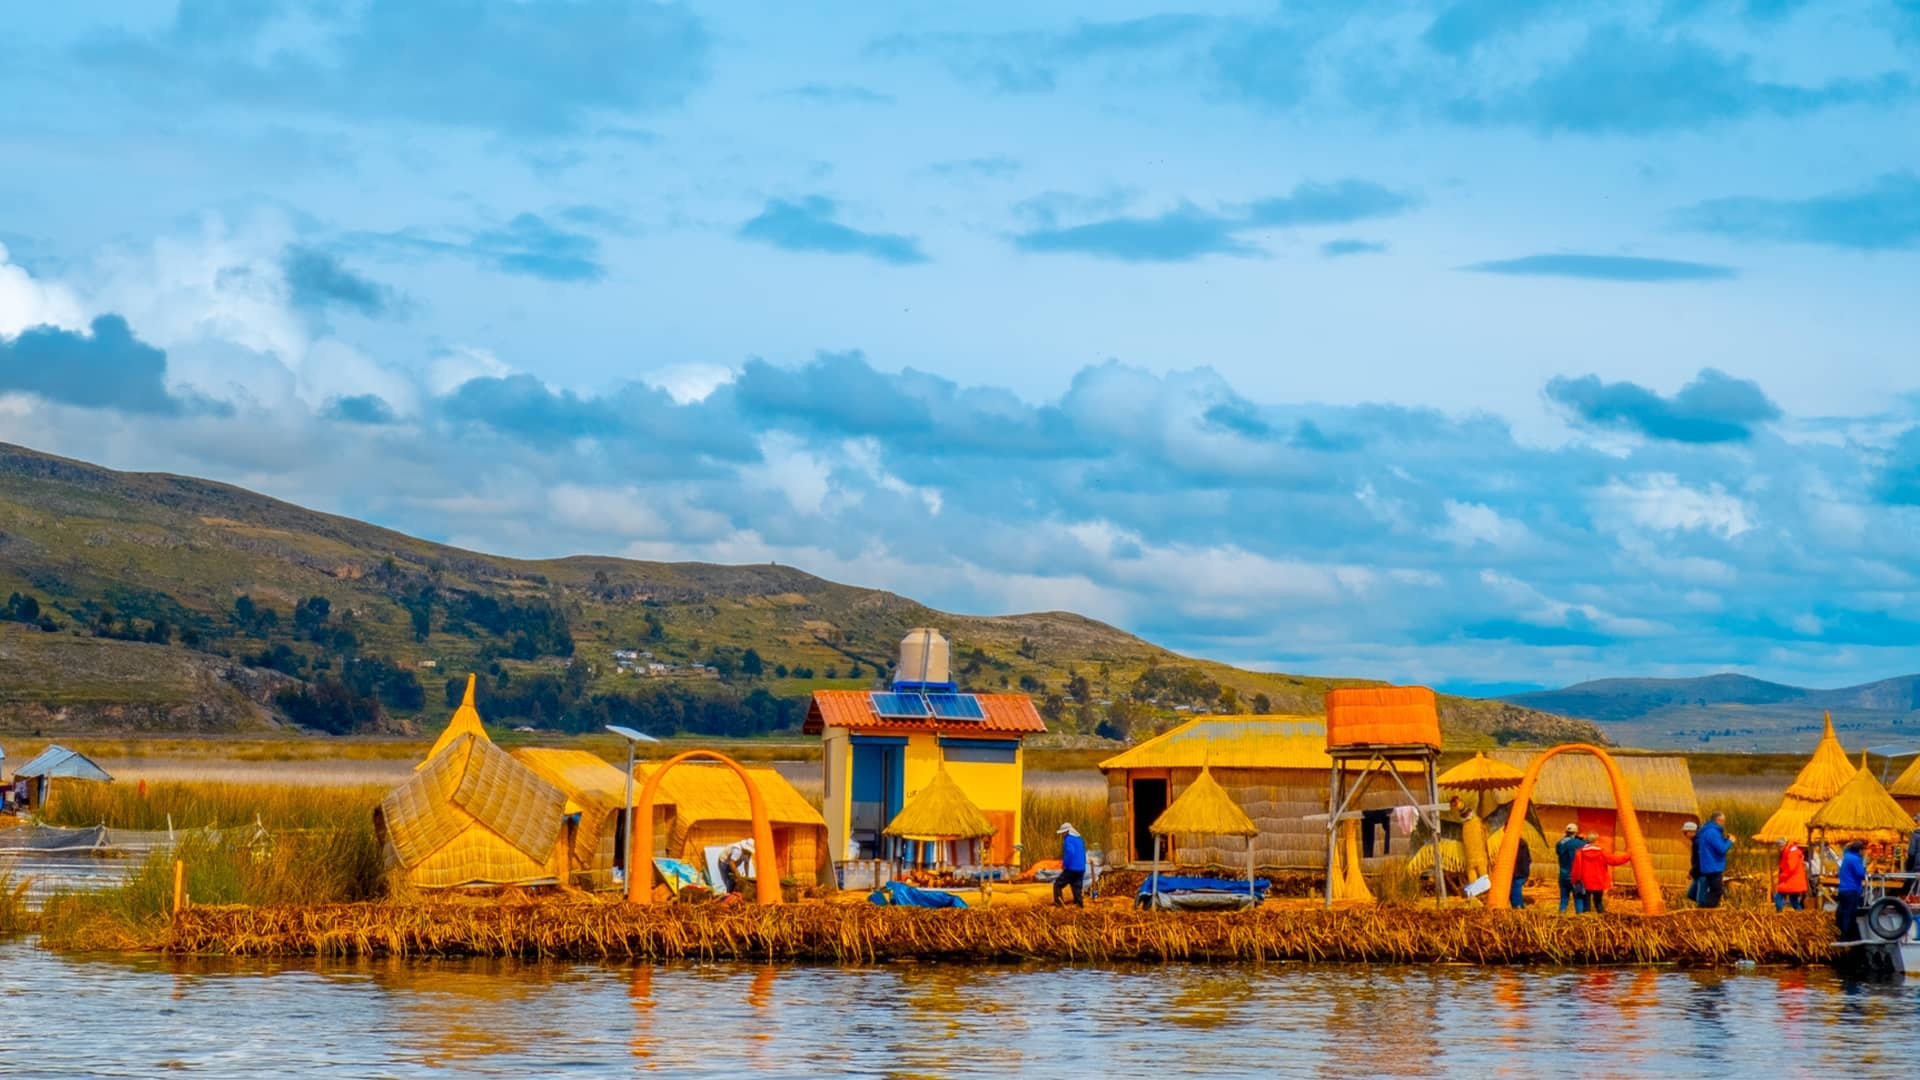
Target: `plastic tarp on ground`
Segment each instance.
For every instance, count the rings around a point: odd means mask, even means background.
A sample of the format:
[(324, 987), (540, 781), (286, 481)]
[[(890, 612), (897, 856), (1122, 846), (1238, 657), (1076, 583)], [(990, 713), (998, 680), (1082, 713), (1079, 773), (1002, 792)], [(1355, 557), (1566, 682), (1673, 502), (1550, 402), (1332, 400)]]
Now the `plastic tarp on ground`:
[(874, 904), (884, 906), (903, 906), (927, 908), (968, 908), (967, 903), (957, 895), (936, 890), (924, 890), (897, 882), (890, 882), (870, 894), (869, 899)]

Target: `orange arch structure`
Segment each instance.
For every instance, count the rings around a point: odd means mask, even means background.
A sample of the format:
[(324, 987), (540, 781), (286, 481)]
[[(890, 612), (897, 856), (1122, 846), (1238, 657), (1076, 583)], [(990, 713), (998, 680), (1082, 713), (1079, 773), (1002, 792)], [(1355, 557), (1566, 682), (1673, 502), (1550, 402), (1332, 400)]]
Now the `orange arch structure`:
[(779, 904), (782, 899), (771, 827), (763, 797), (754, 780), (734, 759), (715, 751), (695, 749), (683, 752), (670, 758), (648, 776), (637, 798), (633, 811), (636, 818), (632, 864), (627, 871), (627, 901), (638, 904), (649, 904), (652, 898), (653, 806), (661, 780), (667, 772), (688, 759), (699, 758), (717, 761), (731, 768), (746, 787), (752, 821), (758, 902), (765, 905)]
[(1589, 753), (1597, 758), (1606, 770), (1616, 804), (1617, 816), (1645, 913), (1649, 915), (1665, 914), (1666, 908), (1651, 856), (1633, 808), (1630, 792), (1616, 763), (1603, 749), (1587, 744), (1566, 744), (1551, 748), (1534, 758), (1527, 768), (1510, 810), (1507, 826), (1492, 871), (1488, 907), (1508, 908), (1514, 868), (1523, 833), (1525, 814), (1543, 766), (1556, 755), (1570, 751)]

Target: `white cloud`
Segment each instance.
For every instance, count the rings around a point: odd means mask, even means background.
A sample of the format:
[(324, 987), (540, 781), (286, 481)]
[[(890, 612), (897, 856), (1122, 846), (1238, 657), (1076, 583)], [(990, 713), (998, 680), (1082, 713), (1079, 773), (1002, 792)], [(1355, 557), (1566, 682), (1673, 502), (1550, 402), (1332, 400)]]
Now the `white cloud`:
[(677, 404), (686, 405), (704, 400), (721, 387), (733, 381), (737, 374), (735, 370), (721, 365), (709, 364), (682, 364), (655, 369), (641, 376), (643, 382), (667, 393)]
[(1533, 537), (1530, 531), (1523, 523), (1502, 516), (1489, 506), (1477, 503), (1464, 503), (1449, 499), (1443, 503), (1448, 522), (1436, 534), (1441, 538), (1462, 548), (1482, 544), (1498, 549), (1516, 548), (1526, 543)]
[(428, 367), (427, 384), (433, 394), (443, 396), (451, 393), (465, 383), (476, 378), (501, 378), (509, 375), (512, 369), (488, 350), (471, 346), (457, 346), (435, 356)]
[(1599, 490), (1595, 510), (1604, 522), (1610, 516), (1663, 532), (1702, 531), (1730, 540), (1753, 529), (1750, 506), (1715, 482), (1698, 489), (1684, 484), (1676, 474), (1663, 472), (1610, 481)]
[(0, 338), (14, 337), (29, 327), (45, 325), (72, 331), (84, 330), (88, 322), (79, 299), (64, 285), (36, 280), (25, 268), (12, 263), (6, 247), (0, 244)]

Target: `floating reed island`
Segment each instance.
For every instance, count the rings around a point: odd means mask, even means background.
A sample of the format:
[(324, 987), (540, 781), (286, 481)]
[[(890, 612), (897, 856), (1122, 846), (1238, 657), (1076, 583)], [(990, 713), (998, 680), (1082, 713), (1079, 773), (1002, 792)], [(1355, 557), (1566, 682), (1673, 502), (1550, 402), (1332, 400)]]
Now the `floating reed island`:
[(1432, 910), (1374, 906), (1219, 913), (1030, 909), (924, 910), (832, 904), (778, 906), (654, 905), (565, 902), (516, 904), (365, 904), (266, 907), (194, 907), (181, 912), (146, 947), (179, 954), (273, 956), (505, 957), (577, 960), (736, 960), (861, 964), (893, 961), (1224, 962), (1332, 962), (1715, 966), (1739, 962), (1805, 965), (1828, 961), (1831, 924), (1822, 914), (1720, 909), (1652, 917), (1633, 915), (1567, 917), (1526, 911)]

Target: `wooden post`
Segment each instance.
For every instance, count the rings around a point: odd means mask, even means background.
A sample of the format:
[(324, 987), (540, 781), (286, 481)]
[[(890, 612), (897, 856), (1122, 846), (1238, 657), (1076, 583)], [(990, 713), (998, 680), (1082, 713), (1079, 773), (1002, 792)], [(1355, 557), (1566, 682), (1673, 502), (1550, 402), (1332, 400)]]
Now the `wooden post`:
[(1154, 864), (1152, 873), (1151, 906), (1152, 910), (1158, 910), (1161, 844), (1161, 834), (1154, 832)]
[(185, 902), (184, 891), (184, 864), (182, 860), (176, 859), (174, 863), (174, 875), (172, 913), (176, 917), (182, 911)]

